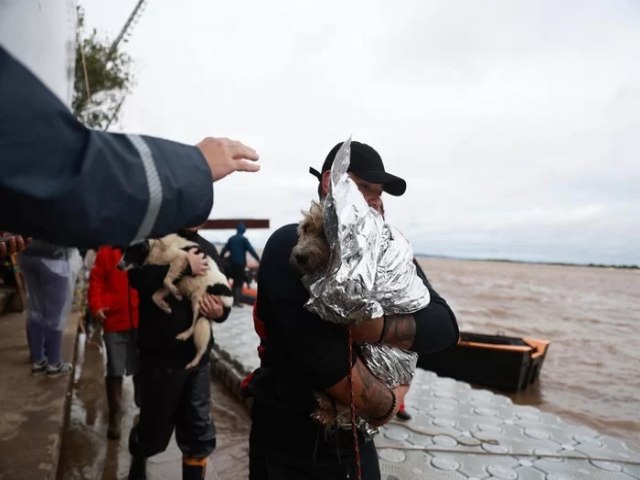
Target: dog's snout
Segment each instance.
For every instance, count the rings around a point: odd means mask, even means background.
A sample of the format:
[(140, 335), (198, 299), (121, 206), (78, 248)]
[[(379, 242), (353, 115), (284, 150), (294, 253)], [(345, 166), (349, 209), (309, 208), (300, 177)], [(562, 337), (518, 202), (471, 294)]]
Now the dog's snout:
[(301, 253), (296, 253), (295, 255), (296, 261), (297, 261), (299, 265), (304, 265), (306, 264), (308, 259), (307, 255), (305, 255)]

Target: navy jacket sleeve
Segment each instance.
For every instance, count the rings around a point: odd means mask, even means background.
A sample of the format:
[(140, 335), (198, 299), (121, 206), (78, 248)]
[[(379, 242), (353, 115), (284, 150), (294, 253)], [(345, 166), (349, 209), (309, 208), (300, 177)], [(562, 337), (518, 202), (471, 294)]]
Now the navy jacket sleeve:
[(260, 262), (260, 259), (258, 255), (250, 243), (248, 239), (244, 238), (246, 249), (256, 260), (256, 261)]
[(456, 318), (453, 312), (447, 303), (433, 288), (418, 263), (414, 261), (418, 275), (427, 287), (430, 295), (430, 302), (425, 308), (414, 313), (416, 325), (416, 331), (414, 343), (411, 349), (420, 355), (434, 353), (445, 349), (456, 344), (459, 338), (459, 330)]
[(198, 148), (156, 138), (110, 133), (88, 129), (75, 119), (69, 110), (26, 68), (0, 47), (0, 206), (0, 229), (37, 237), (62, 245), (93, 247), (104, 244), (125, 246), (138, 239), (161, 236), (185, 226), (195, 226), (206, 220), (213, 204), (213, 191), (210, 171)]

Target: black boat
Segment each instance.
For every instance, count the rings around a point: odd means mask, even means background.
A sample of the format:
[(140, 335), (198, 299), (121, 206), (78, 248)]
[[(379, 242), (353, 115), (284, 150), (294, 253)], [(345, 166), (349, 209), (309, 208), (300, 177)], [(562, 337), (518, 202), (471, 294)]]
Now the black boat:
[(521, 338), (498, 335), (492, 335), (462, 332), (458, 344), (444, 351), (434, 354), (419, 356), (418, 367), (435, 372), (439, 375), (471, 383), (513, 392), (521, 391), (538, 379), (549, 345), (549, 341), (526, 337)]

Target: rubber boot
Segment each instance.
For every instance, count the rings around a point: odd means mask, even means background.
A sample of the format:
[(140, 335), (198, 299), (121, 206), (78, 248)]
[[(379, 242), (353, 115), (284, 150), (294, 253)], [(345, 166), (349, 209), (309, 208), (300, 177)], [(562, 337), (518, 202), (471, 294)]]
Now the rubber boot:
[(405, 410), (405, 406), (404, 403), (402, 403), (396, 414), (396, 417), (401, 420), (407, 421), (411, 419), (412, 418), (410, 414)]
[(146, 471), (146, 457), (135, 455), (132, 456), (130, 468), (127, 480), (147, 480)]
[(240, 300), (242, 296), (242, 286), (238, 287), (234, 286), (233, 289), (233, 295), (234, 299), (233, 304), (234, 307), (243, 307), (243, 306), (240, 302)]
[(183, 457), (182, 470), (182, 480), (204, 480), (206, 471), (207, 458)]
[(122, 377), (112, 377), (106, 376), (106, 387), (109, 412), (109, 420), (107, 434), (107, 438), (112, 439), (119, 439), (121, 435), (121, 428), (122, 390)]

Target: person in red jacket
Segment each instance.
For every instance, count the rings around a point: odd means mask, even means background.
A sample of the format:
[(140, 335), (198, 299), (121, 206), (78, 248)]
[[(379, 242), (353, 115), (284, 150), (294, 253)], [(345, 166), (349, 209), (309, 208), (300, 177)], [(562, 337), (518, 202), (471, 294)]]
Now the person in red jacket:
[[(122, 387), (124, 374), (134, 375), (134, 391), (136, 383), (136, 375), (138, 367), (138, 354), (136, 344), (136, 337), (138, 326), (138, 292), (130, 287), (127, 273), (120, 270), (116, 267), (122, 256), (121, 249), (104, 246), (97, 251), (95, 262), (90, 274), (88, 293), (89, 308), (95, 319), (103, 324), (103, 338), (106, 349), (107, 360), (106, 389), (109, 411), (109, 423), (107, 433), (108, 439), (118, 439), (121, 433)], [(137, 403), (137, 395), (133, 393)]]

